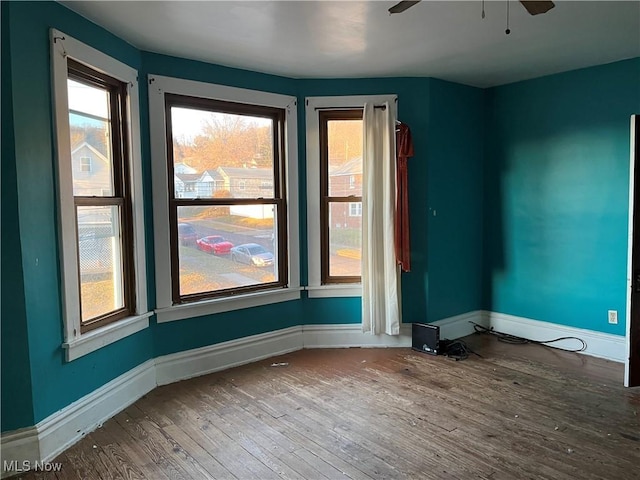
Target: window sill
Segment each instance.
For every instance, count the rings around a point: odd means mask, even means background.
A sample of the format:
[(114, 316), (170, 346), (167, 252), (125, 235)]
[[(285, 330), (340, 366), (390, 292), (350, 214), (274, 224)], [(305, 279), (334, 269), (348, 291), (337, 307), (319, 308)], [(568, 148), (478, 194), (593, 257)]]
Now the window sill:
[(149, 318), (153, 312), (147, 312), (145, 314), (129, 317), (89, 332), (77, 338), (64, 343), (62, 345), (66, 352), (66, 361), (69, 362), (78, 358), (147, 328), (149, 325)]
[(362, 288), (361, 284), (334, 284), (332, 285), (309, 286), (305, 287), (308, 293), (308, 298), (319, 298), (342, 297), (362, 297)]
[(157, 322), (161, 323), (220, 313), (254, 307), (300, 299), (300, 287), (290, 287), (276, 290), (263, 291), (230, 297), (220, 298), (185, 304), (176, 305), (164, 308), (156, 309), (157, 318)]

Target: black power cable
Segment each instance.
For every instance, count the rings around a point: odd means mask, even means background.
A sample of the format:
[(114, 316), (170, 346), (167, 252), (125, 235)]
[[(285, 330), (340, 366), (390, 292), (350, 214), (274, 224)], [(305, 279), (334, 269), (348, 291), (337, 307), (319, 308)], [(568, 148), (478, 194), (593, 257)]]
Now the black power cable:
[(460, 340), (449, 340), (445, 339), (440, 342), (444, 356), (451, 358), (457, 361), (464, 360), (468, 358), (470, 354), (474, 354), (481, 358), (483, 357), (471, 349), (464, 341)]
[[(497, 337), (499, 341), (512, 344), (536, 344), (551, 348), (571, 352), (580, 352), (586, 350), (587, 346), (586, 342), (578, 337), (570, 336), (556, 338), (551, 340), (541, 341), (529, 339), (508, 334), (494, 330), (493, 327), (489, 328), (485, 327), (474, 322), (469, 322), (474, 325), (474, 329), (476, 333), (493, 335)], [(549, 344), (565, 340), (575, 340), (581, 343), (581, 348), (573, 349), (568, 349), (551, 345)]]

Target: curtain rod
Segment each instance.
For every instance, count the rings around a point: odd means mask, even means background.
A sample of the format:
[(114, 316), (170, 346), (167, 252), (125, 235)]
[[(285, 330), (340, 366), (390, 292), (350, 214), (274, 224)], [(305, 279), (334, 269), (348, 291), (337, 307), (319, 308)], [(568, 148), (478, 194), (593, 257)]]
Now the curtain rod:
[[(347, 107), (315, 107), (315, 111), (322, 110), (348, 110), (359, 109), (363, 109), (363, 107), (361, 106), (354, 106), (350, 107), (346, 106)], [(385, 110), (387, 106), (383, 105), (374, 105), (375, 110), (376, 109), (380, 109)]]

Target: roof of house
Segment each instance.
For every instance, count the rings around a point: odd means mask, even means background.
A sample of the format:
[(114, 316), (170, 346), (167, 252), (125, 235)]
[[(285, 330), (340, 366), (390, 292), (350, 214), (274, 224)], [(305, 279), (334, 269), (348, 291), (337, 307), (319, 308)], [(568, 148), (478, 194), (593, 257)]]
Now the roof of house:
[(246, 179), (273, 179), (273, 170), (265, 168), (248, 168), (226, 167), (220, 166), (217, 170), (223, 175), (230, 177)]
[(201, 173), (174, 173), (175, 177), (184, 183), (202, 181), (203, 177), (207, 175), (215, 181), (223, 181), (227, 178), (231, 178), (248, 180), (252, 179), (263, 180), (273, 180), (273, 172), (271, 169), (261, 168), (248, 168), (228, 167), (222, 166), (215, 169), (211, 169), (205, 170)]
[(194, 174), (197, 173), (197, 170), (186, 163), (184, 162), (179, 162), (174, 164), (174, 171), (180, 171), (180, 173), (190, 174)]
[(179, 179), (184, 183), (193, 182), (195, 182), (201, 178), (202, 174), (196, 173), (175, 173), (175, 176)]
[(108, 161), (107, 157), (103, 154), (95, 147), (85, 141), (84, 141), (71, 148), (71, 153), (72, 157), (79, 151), (83, 148), (87, 148), (98, 157), (98, 158), (107, 163)]
[(223, 176), (219, 173), (217, 169), (208, 169), (203, 172), (200, 176), (201, 179), (203, 175), (208, 175), (215, 181), (222, 181), (224, 180)]
[(362, 157), (356, 157), (343, 164), (330, 169), (329, 174), (331, 176), (354, 175), (361, 174), (363, 173), (362, 162)]

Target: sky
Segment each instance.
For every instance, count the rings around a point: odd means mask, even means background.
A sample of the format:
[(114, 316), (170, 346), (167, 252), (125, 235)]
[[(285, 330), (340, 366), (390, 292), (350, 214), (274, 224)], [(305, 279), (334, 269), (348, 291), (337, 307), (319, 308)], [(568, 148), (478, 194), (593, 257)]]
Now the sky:
[[(104, 90), (72, 80), (68, 80), (68, 94), (69, 108), (74, 111), (86, 113), (94, 117), (99, 117), (107, 121), (109, 116), (108, 107), (108, 93)], [(191, 140), (202, 132), (202, 128), (208, 119), (223, 114), (189, 108), (172, 107), (172, 126), (174, 137), (187, 140)], [(70, 113), (70, 125), (79, 126), (88, 124), (93, 127), (100, 127), (102, 122), (98, 119)], [(258, 117), (249, 117), (259, 126), (270, 125), (271, 120)]]
[[(191, 140), (201, 132), (203, 124), (209, 119), (213, 117), (227, 115), (219, 113), (193, 109), (188, 108), (172, 107), (172, 128), (174, 137), (189, 140)], [(272, 120), (258, 117), (247, 117), (260, 126), (269, 126)]]

